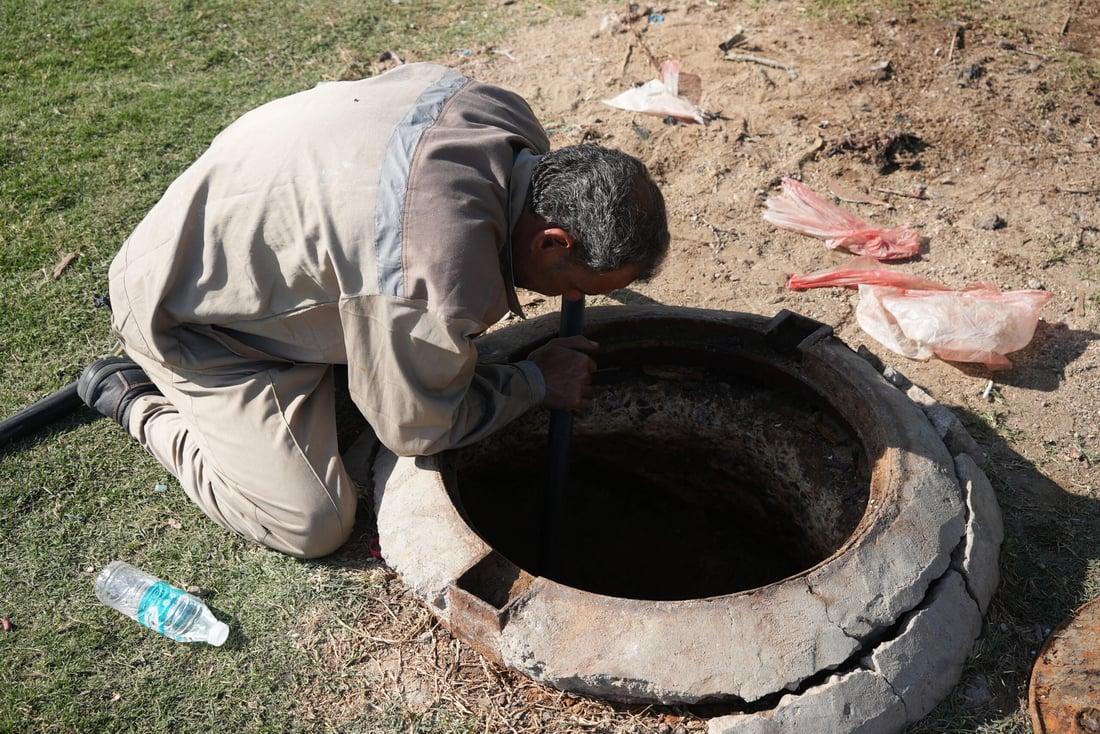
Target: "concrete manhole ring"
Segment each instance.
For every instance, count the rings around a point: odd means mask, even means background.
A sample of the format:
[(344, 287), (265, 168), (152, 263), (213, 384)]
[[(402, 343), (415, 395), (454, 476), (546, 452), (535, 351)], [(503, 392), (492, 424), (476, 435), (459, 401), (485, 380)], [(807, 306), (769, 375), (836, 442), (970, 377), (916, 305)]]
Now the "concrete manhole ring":
[[(732, 312), (667, 307), (612, 306), (587, 309), (585, 334), (601, 344), (594, 409), (575, 420), (568, 525), (550, 542), (561, 559), (552, 574), (539, 575), (538, 495), (545, 478), (546, 413), (534, 411), (494, 437), (468, 448), (432, 457), (400, 458), (383, 451), (373, 466), (379, 538), (387, 562), (455, 635), (499, 663), (559, 689), (622, 701), (661, 704), (723, 703), (730, 713), (710, 720), (711, 732), (893, 732), (924, 717), (957, 683), (999, 579), (997, 561), (1003, 530), (993, 490), (979, 467), (980, 451), (954, 417), (896, 371), (881, 372), (835, 337), (828, 326), (785, 311), (772, 318)], [(482, 360), (516, 360), (554, 335), (558, 319), (548, 315), (482, 337)]]

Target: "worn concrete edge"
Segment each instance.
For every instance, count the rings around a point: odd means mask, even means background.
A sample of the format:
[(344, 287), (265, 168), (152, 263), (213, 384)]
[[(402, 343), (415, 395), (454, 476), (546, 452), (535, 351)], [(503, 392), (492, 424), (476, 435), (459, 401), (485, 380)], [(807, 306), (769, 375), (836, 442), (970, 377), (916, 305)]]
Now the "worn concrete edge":
[(1004, 536), (1003, 518), (994, 491), (988, 479), (969, 454), (959, 454), (956, 458), (956, 471), (966, 494), (967, 531), (964, 541), (952, 555), (952, 567), (962, 573), (970, 593), (984, 616), (1000, 582), (999, 555)]
[[(948, 430), (956, 427), (953, 423), (943, 418), (944, 414), (935, 410), (933, 405), (931, 409), (932, 415), (939, 415), (941, 419), (938, 424), (930, 415), (929, 418), (930, 422), (934, 425), (941, 436), (944, 435), (944, 430)], [(445, 617), (446, 614), (444, 599), (425, 599), (428, 603), (438, 615), (442, 612)], [(895, 373), (894, 377), (889, 381), (908, 395), (909, 393), (909, 388), (902, 387), (907, 380), (899, 373)], [(963, 463), (967, 463), (959, 457), (966, 456), (958, 451), (960, 443), (956, 441), (952, 446), (948, 446), (948, 448), (956, 460), (956, 467)], [(966, 519), (968, 530), (973, 523), (974, 517), (973, 504), (970, 497), (966, 497), (968, 514)], [(980, 484), (980, 482), (970, 481), (969, 483), (965, 483), (964, 490), (967, 491), (973, 491), (970, 487)], [(965, 442), (965, 439), (961, 438), (964, 433), (966, 438), (970, 437), (964, 430), (955, 432), (960, 441)], [(809, 688), (806, 691), (800, 694), (791, 694), (794, 695), (805, 695), (815, 690), (820, 687), (820, 684)], [(974, 570), (966, 567), (964, 562), (962, 569), (964, 578)], [(970, 475), (971, 479), (976, 476), (980, 475), (984, 478), (979, 469), (974, 470), (970, 470)], [(974, 602), (981, 608), (984, 610), (984, 606), (980, 598), (974, 598)], [(838, 672), (843, 672), (848, 667), (847, 662), (837, 668)], [(972, 585), (969, 578), (967, 578), (968, 593), (974, 594), (971, 588)], [(966, 543), (970, 535), (969, 531), (968, 533), (960, 542), (960, 546)], [(926, 416), (929, 415), (930, 409), (923, 405), (922, 408), (925, 408), (925, 412)], [(969, 648), (964, 648), (966, 654), (962, 658), (964, 661), (969, 652)], [(865, 656), (867, 655), (866, 649), (855, 654), (857, 655), (861, 654)], [(953, 567), (956, 571), (960, 570), (959, 564), (955, 564)], [(935, 402), (930, 397), (926, 397), (928, 401), (931, 401), (930, 405)], [(789, 696), (783, 696), (783, 701), (791, 697)], [(976, 467), (977, 463), (972, 461), (971, 464)], [(964, 484), (964, 483), (960, 476), (960, 484)], [(475, 552), (471, 557), (479, 555)], [(785, 705), (789, 706), (793, 705), (793, 702)], [(959, 548), (956, 548), (956, 554), (958, 554)], [(952, 681), (951, 685), (955, 685), (953, 684), (958, 681)], [(957, 427), (957, 428), (961, 429), (961, 423)], [(989, 537), (996, 537), (996, 535), (994, 534)], [(957, 473), (961, 473), (957, 467)], [(999, 539), (997, 545), (999, 550)], [(849, 672), (856, 672), (853, 670), (849, 670)], [(399, 562), (396, 566), (401, 566)], [(859, 729), (853, 729), (854, 732)], [(913, 386), (909, 383), (910, 388)], [(978, 474), (973, 473), (975, 470)], [(924, 396), (928, 396), (925, 392)], [(993, 491), (989, 488), (991, 493)]]
[[(843, 665), (823, 683), (783, 696), (775, 708), (765, 712), (722, 716), (709, 720), (709, 734), (895, 734), (928, 715), (961, 679), (962, 668), (981, 634), (982, 620), (999, 581), (999, 550), (1003, 537), (1003, 522), (993, 489), (981, 468), (986, 456), (953, 413), (893, 368), (882, 368), (880, 361), (867, 359), (892, 384), (920, 406), (954, 458), (957, 476), (966, 504), (966, 532), (952, 554), (951, 566), (929, 586), (924, 601), (902, 618), (897, 627), (899, 633), (855, 654), (861, 659)], [(911, 685), (899, 688), (879, 669), (891, 645), (903, 644), (907, 637), (925, 635), (932, 624), (915, 625), (915, 620), (945, 595), (944, 584), (958, 576), (975, 613), (967, 615), (965, 603), (943, 604), (946, 626), (959, 624), (958, 615), (945, 613), (963, 608), (970, 644), (953, 646), (954, 652), (939, 661), (948, 674), (934, 677), (932, 694), (913, 695)], [(864, 719), (854, 719), (849, 708), (844, 718), (823, 720), (821, 711), (801, 704), (827, 697), (839, 680), (855, 680), (861, 672), (873, 676), (856, 695), (878, 702), (884, 698), (871, 689), (885, 683), (894, 697), (886, 696), (880, 711), (870, 711)], [(905, 713), (900, 722), (896, 717), (896, 705)], [(993, 579), (980, 579), (983, 572), (992, 573)], [(876, 667), (874, 656), (878, 653), (880, 662)]]
[(954, 412), (934, 399), (931, 395), (908, 379), (904, 374), (892, 367), (885, 367), (880, 371), (884, 378), (904, 393), (923, 410), (931, 423), (943, 440), (949, 451), (954, 455), (965, 453), (971, 456), (980, 468), (987, 464), (988, 457), (962, 424)]
[[(901, 617), (923, 601), (930, 585), (950, 568), (951, 556), (965, 536), (965, 501), (955, 473), (953, 457), (924, 413), (909, 398), (868, 366), (858, 364), (873, 374), (870, 402), (897, 401), (906, 404), (905, 415), (924, 425), (930, 457), (937, 456), (927, 478), (911, 481), (910, 498), (927, 494), (935, 486), (942, 488), (942, 502), (953, 506), (950, 522), (936, 522), (937, 540), (929, 542), (937, 547), (933, 562), (911, 578), (907, 573), (891, 593), (877, 587), (857, 596), (891, 606), (885, 612), (877, 606), (872, 619), (866, 619), (868, 607), (852, 607), (844, 602), (853, 592), (833, 584), (818, 586), (811, 574), (768, 587), (770, 598), (779, 593), (806, 595), (816, 603), (817, 621), (803, 620), (819, 631), (810, 645), (796, 644), (778, 649), (783, 655), (770, 654), (769, 674), (755, 677), (739, 674), (710, 689), (705, 698), (688, 699), (689, 693), (702, 695), (681, 677), (674, 680), (651, 670), (644, 674), (619, 658), (629, 659), (634, 648), (624, 647), (615, 631), (603, 639), (604, 656), (594, 665), (585, 645), (576, 646), (586, 633), (578, 629), (558, 630), (556, 625), (545, 621), (565, 618), (550, 609), (554, 600), (530, 599), (531, 613), (512, 616), (502, 632), (502, 657), (508, 665), (552, 686), (622, 701), (669, 703), (690, 703), (711, 699), (718, 690), (730, 699), (756, 703), (790, 690), (797, 691), (820, 681), (822, 673), (842, 667), (865, 652), (868, 644), (891, 633)], [(741, 659), (766, 654), (754, 642), (769, 636), (728, 634), (725, 625), (717, 629), (713, 622), (697, 626), (721, 637), (723, 645), (714, 640), (715, 646), (737, 651)], [(551, 640), (561, 638), (570, 642), (565, 659), (550, 651), (556, 646)], [(836, 346), (815, 361), (825, 366), (835, 362)], [(768, 624), (734, 624), (731, 628), (767, 630)], [(799, 604), (782, 604), (773, 608), (805, 611), (806, 602)], [(837, 619), (829, 607), (830, 599), (845, 612)], [(862, 556), (850, 556), (847, 560), (858, 572)], [(899, 548), (895, 560), (906, 560), (912, 555)], [(693, 610), (682, 607), (677, 613), (689, 619)], [(639, 625), (654, 616), (647, 611), (639, 617)], [(583, 597), (572, 599), (573, 603), (583, 603)]]

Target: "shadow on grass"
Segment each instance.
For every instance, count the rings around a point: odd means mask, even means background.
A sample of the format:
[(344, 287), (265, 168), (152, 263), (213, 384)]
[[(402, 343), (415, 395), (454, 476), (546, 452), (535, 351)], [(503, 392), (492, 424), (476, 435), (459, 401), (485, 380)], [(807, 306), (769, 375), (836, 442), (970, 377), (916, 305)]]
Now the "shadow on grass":
[[(995, 490), (1004, 520), (1005, 536), (1000, 555), (1001, 582), (987, 613), (982, 634), (954, 692), (930, 716), (912, 728), (911, 732), (1006, 731), (1030, 731), (1022, 705), (1026, 706), (1030, 674), (1042, 642), (1059, 623), (1094, 595), (1098, 585), (1096, 559), (1100, 559), (1100, 500), (1067, 491), (1005, 442), (978, 415), (955, 409), (956, 414), (989, 455), (984, 470)], [(996, 727), (1011, 722), (1020, 726), (1007, 729)]]

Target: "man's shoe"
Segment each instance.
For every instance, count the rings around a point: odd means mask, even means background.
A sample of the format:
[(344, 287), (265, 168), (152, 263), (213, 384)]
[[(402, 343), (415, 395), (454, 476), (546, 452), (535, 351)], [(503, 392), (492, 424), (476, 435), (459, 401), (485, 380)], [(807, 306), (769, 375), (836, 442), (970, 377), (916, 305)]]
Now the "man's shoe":
[(134, 400), (142, 395), (151, 394), (161, 394), (159, 390), (138, 365), (127, 357), (107, 357), (89, 364), (83, 371), (78, 381), (77, 392), (80, 398), (89, 406), (105, 416), (112, 418), (128, 431), (129, 411)]

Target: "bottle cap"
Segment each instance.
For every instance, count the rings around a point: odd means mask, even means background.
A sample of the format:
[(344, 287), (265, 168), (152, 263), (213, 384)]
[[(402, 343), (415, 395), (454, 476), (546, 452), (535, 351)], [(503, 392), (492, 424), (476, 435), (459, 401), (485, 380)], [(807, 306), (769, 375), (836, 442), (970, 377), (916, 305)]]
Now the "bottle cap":
[(226, 640), (229, 633), (229, 629), (228, 625), (220, 621), (216, 621), (211, 625), (209, 641), (208, 639), (209, 644), (216, 646), (221, 646)]

